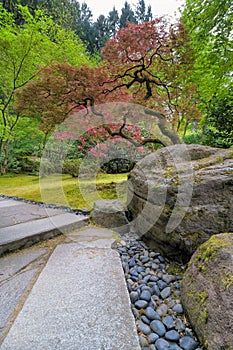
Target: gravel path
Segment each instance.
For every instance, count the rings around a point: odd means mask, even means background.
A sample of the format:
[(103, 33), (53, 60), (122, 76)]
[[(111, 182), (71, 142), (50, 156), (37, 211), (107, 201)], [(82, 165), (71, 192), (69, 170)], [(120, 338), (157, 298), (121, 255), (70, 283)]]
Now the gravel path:
[(193, 332), (184, 315), (182, 306), (180, 300), (180, 283), (182, 279), (182, 275), (171, 275), (167, 271), (170, 262), (158, 253), (152, 251), (141, 241), (132, 236), (131, 234), (121, 236), (121, 242), (117, 244), (117, 250), (121, 256), (122, 264), (124, 271), (133, 311), (137, 327), (141, 348), (145, 350), (201, 350)]

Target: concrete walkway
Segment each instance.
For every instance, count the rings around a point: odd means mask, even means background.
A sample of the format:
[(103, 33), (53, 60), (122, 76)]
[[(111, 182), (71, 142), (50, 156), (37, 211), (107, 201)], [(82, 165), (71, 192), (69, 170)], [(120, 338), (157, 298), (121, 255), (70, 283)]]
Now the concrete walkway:
[(135, 323), (130, 307), (130, 302), (119, 255), (111, 247), (116, 238), (115, 233), (109, 230), (90, 227), (74, 230), (66, 234), (43, 243), (0, 258), (0, 350), (32, 350), (56, 349), (101, 350), (140, 350)]

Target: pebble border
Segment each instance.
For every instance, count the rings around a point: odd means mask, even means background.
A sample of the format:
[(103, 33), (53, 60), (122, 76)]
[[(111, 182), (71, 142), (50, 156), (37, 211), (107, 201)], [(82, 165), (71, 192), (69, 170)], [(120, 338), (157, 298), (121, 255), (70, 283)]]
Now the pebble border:
[(121, 235), (121, 241), (116, 244), (116, 250), (120, 255), (131, 303), (132, 310), (135, 320), (139, 338), (140, 345), (142, 350), (202, 350), (188, 322), (185, 317), (180, 299), (180, 290), (182, 275), (173, 275), (166, 272), (170, 262), (159, 253), (151, 251), (144, 242), (136, 238), (134, 234)]

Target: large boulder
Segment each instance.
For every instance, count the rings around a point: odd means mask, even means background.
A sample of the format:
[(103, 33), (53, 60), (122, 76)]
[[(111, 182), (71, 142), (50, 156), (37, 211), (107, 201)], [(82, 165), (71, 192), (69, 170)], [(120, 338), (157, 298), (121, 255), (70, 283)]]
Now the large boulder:
[(211, 350), (233, 350), (233, 255), (233, 233), (226, 233), (213, 236), (205, 243), (201, 245), (192, 257), (183, 279), (181, 292), (183, 307), (199, 339), (206, 349)]
[(198, 145), (174, 145), (157, 151), (142, 159), (129, 174), (128, 184), (128, 208), (132, 216), (134, 228), (139, 236), (143, 238), (151, 248), (160, 250), (165, 255), (179, 260), (188, 261), (196, 249), (213, 235), (222, 232), (233, 231), (233, 149), (226, 150)]

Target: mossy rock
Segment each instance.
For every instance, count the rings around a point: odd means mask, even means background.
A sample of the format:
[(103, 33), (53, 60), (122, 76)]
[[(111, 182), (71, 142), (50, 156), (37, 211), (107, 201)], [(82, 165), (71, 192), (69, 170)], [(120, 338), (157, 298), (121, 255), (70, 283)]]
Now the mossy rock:
[(233, 233), (223, 233), (211, 237), (208, 241), (201, 245), (192, 257), (183, 279), (181, 292), (183, 305), (186, 313), (203, 347), (209, 350), (232, 350), (233, 348), (233, 252)]
[(233, 186), (233, 167), (232, 150), (219, 149), (200, 145), (178, 145), (162, 148), (139, 161), (129, 175), (128, 202), (128, 208), (135, 223), (135, 232), (142, 237), (152, 249), (158, 249), (169, 258), (185, 261), (189, 261), (192, 255), (201, 244), (205, 242), (213, 235), (228, 231), (233, 232), (232, 208)]

